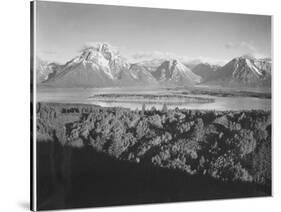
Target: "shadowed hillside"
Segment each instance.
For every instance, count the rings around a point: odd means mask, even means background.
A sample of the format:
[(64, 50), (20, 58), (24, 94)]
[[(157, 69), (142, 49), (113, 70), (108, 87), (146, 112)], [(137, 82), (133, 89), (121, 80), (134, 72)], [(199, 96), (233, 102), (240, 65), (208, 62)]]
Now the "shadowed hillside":
[(213, 111), (169, 110), (165, 106), (161, 112), (154, 109), (149, 110), (135, 111), (119, 108), (104, 108), (90, 105), (58, 104), (50, 104), (37, 103), (37, 118), (38, 192), (38, 207), (42, 209), (129, 204), (193, 200), (257, 196), (266, 196), (271, 195), (271, 119), (270, 112), (260, 111), (221, 112)]

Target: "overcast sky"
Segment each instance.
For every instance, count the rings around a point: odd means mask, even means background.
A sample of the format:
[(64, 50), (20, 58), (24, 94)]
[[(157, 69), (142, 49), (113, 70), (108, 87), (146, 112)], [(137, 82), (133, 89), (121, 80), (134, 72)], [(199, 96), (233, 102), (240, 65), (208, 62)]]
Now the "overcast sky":
[(226, 61), (238, 56), (245, 54), (251, 54), (259, 57), (262, 56), (271, 57), (271, 16), (248, 15), (177, 10), (170, 10), (143, 8), (96, 5), (89, 4), (45, 2), (37, 1), (37, 26), (36, 30), (37, 40), (37, 53), (40, 58), (49, 61), (64, 62), (78, 55), (80, 50), (86, 43), (93, 42), (107, 42), (116, 47), (118, 47), (121, 54), (127, 57), (139, 58), (160, 55), (173, 55), (176, 57), (189, 58), (193, 59), (198, 58), (211, 61)]

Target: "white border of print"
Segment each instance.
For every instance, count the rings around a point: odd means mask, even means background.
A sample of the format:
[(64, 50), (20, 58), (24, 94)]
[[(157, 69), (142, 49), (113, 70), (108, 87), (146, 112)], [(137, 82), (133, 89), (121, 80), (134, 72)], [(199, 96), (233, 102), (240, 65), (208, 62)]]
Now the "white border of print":
[[(1, 49), (1, 104), (1, 142), (0, 165), (1, 169), (0, 182), (0, 192), (1, 198), (0, 211), (19, 211), (28, 210), (29, 206), (29, 160), (30, 152), (29, 148), (30, 134), (29, 117), (30, 119), (29, 102), (30, 102), (29, 95), (30, 90), (29, 75), (30, 66), (29, 65), (29, 1), (14, 0), (1, 2)], [(224, 211), (242, 211), (249, 210), (257, 212), (260, 211), (276, 211), (280, 206), (281, 201), (280, 170), (280, 155), (281, 146), (278, 138), (281, 138), (281, 130), (278, 130), (281, 118), (281, 99), (277, 96), (281, 88), (281, 83), (277, 83), (281, 80), (281, 72), (280, 61), (274, 58), (281, 58), (280, 51), (280, 34), (281, 21), (280, 2), (272, 0), (257, 0), (253, 1), (237, 0), (226, 1), (220, 0), (198, 0), (194, 1), (180, 0), (136, 0), (132, 1), (128, 0), (82, 0), (74, 0), (70, 2), (134, 6), (161, 8), (180, 9), (225, 12), (245, 13), (270, 15), (274, 16), (272, 24), (273, 30), (273, 65), (274, 69), (273, 86), (273, 129), (274, 127), (273, 136), (274, 143), (273, 152), (274, 186), (272, 198), (251, 198), (230, 200), (189, 202), (179, 203), (147, 205), (100, 208), (95, 210), (103, 211), (130, 212), (133, 210), (137, 212), (160, 210), (164, 212), (173, 211)], [(93, 210), (93, 207), (88, 209), (80, 209), (74, 211), (82, 211)], [(70, 1), (60, 0), (66, 2)]]

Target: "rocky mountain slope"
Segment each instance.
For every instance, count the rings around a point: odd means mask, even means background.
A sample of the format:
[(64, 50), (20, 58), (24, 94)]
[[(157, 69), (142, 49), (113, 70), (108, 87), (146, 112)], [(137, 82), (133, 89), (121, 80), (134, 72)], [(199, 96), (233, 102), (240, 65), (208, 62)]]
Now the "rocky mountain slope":
[(50, 78), (55, 75), (60, 71), (61, 67), (61, 65), (56, 63), (50, 63), (41, 59), (37, 57), (36, 60), (36, 79), (37, 83), (41, 83), (45, 81), (49, 78)]
[[(44, 83), (54, 86), (71, 87), (106, 87), (118, 84), (117, 80), (122, 73), (129, 68), (129, 64), (116, 52), (107, 44), (102, 44), (98, 43), (96, 46), (88, 47), (82, 50), (81, 55), (78, 56), (67, 62), (61, 69), (59, 73), (53, 76), (48, 78)], [(134, 79), (129, 77), (125, 80), (132, 80)]]
[(202, 82), (204, 82), (209, 79), (212, 78), (215, 73), (215, 71), (219, 70), (221, 67), (217, 65), (213, 65), (206, 63), (201, 63), (197, 65), (196, 65), (191, 69), (194, 74), (198, 75), (202, 78)]
[[(192, 71), (176, 60), (168, 61), (157, 61), (159, 63), (154, 63), (155, 61), (148, 61), (147, 63), (141, 62), (142, 63), (131, 64), (123, 57), (111, 46), (105, 43), (97, 43), (97, 44), (82, 50), (81, 55), (78, 56), (69, 61), (55, 72), (46, 69), (44, 79), (39, 81), (46, 85), (58, 87), (104, 87), (125, 86), (150, 85), (171, 83), (177, 85), (192, 85), (200, 82), (200, 77), (192, 73)], [(47, 74), (52, 73), (51, 76)], [(42, 70), (46, 67), (45, 65)]]
[(258, 59), (248, 56), (243, 56), (235, 58), (230, 61), (222, 67), (205, 63), (200, 63), (190, 68), (177, 59), (156, 59), (130, 64), (127, 59), (121, 56), (118, 51), (113, 48), (110, 44), (104, 43), (97, 43), (82, 50), (80, 55), (74, 58), (63, 65), (59, 65), (54, 63), (48, 63), (38, 60), (37, 65), (37, 82), (45, 85), (57, 87), (99, 87), (134, 86), (146, 86), (155, 85), (168, 86), (172, 85), (179, 86), (191, 86), (200, 83), (234, 86), (271, 86), (271, 59)]
[(271, 60), (267, 59), (257, 59), (247, 56), (243, 56), (239, 57), (233, 59), (225, 65), (206, 78), (205, 81), (218, 84), (228, 84), (248, 86), (271, 86)]
[(160, 82), (165, 84), (186, 85), (192, 85), (198, 83), (200, 83), (201, 79), (201, 77), (193, 73), (189, 68), (184, 65), (178, 60), (167, 60), (162, 63), (161, 64), (155, 71), (151, 72), (154, 77)]

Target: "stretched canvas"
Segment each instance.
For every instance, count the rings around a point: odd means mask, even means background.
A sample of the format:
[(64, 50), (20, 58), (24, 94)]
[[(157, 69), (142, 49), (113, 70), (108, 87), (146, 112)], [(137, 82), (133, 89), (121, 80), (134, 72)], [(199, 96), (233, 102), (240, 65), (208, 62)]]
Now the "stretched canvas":
[(259, 15), (132, 7), (39, 1), (33, 1), (31, 5), (31, 113), (31, 210), (45, 210), (188, 201), (270, 196), (272, 192), (271, 157), (272, 136), (271, 101), (271, 16)]

